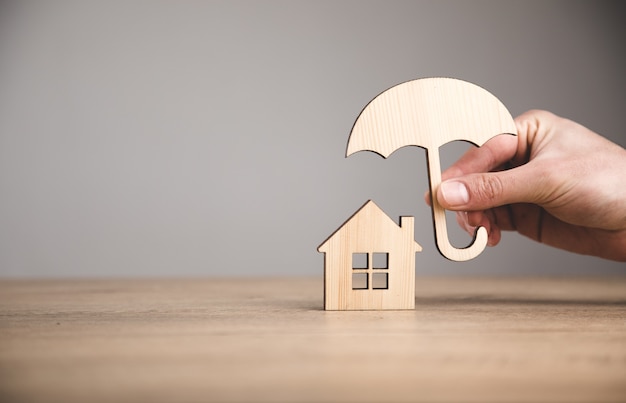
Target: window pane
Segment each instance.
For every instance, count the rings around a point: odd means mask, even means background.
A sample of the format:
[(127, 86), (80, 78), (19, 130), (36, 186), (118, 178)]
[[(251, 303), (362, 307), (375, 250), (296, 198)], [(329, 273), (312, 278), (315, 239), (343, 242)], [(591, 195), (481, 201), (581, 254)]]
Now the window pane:
[(375, 289), (388, 289), (388, 274), (386, 273), (374, 273), (372, 276), (372, 288)]
[(352, 256), (352, 268), (355, 269), (367, 269), (368, 267), (368, 253), (353, 253)]
[(357, 290), (364, 289), (368, 289), (368, 274), (366, 273), (353, 273), (352, 276), (352, 289)]
[(373, 256), (373, 268), (376, 269), (388, 269), (388, 253), (374, 253)]

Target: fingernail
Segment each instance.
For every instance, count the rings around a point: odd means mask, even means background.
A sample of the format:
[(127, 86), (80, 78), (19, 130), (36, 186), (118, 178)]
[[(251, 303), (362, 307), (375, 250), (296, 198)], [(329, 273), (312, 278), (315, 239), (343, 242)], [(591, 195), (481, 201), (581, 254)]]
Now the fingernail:
[(442, 195), (445, 201), (451, 206), (458, 206), (466, 204), (469, 200), (469, 195), (466, 187), (463, 183), (456, 181), (446, 181), (441, 184), (441, 189)]

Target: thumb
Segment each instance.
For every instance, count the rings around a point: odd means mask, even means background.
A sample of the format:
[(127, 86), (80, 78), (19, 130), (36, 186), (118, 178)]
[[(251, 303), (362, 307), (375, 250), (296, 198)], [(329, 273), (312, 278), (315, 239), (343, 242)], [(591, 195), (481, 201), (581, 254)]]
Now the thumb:
[(525, 165), (506, 171), (472, 174), (444, 181), (437, 190), (437, 199), (444, 208), (449, 210), (472, 211), (484, 210), (508, 204), (535, 201), (537, 192), (537, 183), (534, 182)]

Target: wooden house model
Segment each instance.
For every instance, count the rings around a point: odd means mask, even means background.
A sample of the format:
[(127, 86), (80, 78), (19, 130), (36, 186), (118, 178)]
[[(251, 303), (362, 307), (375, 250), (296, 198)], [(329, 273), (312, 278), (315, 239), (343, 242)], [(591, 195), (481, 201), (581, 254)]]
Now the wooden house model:
[(324, 253), (324, 305), (326, 310), (388, 310), (415, 309), (415, 253), (423, 249), (414, 239), (414, 217), (400, 217), (400, 227), (371, 200), (366, 203), (326, 240), (318, 247), (318, 251)]

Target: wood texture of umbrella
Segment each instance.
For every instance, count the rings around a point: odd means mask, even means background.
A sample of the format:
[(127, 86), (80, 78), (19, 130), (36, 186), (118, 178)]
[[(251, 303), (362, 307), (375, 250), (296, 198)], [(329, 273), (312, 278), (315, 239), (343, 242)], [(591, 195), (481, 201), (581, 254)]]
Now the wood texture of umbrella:
[[(386, 90), (371, 101), (360, 114), (353, 127), (348, 142), (346, 157), (358, 151), (373, 151), (386, 158), (396, 150), (405, 146), (418, 146), (426, 149), (431, 195), (435, 195), (441, 181), (441, 170), (439, 154), (439, 147), (454, 140), (464, 140), (480, 146), (493, 137), (500, 134), (516, 134), (516, 127), (511, 115), (503, 104), (493, 95), (479, 86), (458, 79), (444, 78), (424, 78), (403, 83)], [(441, 254), (450, 260), (463, 261), (472, 259), (483, 251), (487, 243), (488, 234), (484, 227), (477, 228), (472, 242), (465, 248), (455, 248), (449, 241), (447, 232), (445, 211), (434, 197), (432, 201), (433, 219), (437, 246)]]

